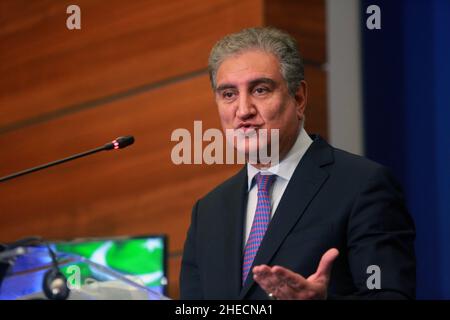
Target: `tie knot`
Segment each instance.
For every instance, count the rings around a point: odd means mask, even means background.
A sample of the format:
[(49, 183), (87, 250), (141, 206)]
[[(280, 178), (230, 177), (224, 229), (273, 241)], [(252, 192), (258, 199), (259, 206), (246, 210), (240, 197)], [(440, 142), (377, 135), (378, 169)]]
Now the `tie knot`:
[(276, 177), (276, 175), (270, 174), (264, 174), (258, 173), (255, 177), (259, 192), (260, 191), (268, 191), (270, 188)]

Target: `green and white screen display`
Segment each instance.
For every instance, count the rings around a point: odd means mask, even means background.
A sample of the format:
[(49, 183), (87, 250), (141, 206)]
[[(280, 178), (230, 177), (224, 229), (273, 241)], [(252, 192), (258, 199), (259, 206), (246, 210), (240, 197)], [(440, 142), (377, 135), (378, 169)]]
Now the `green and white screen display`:
[[(150, 237), (128, 238), (106, 239), (98, 239), (86, 241), (59, 242), (52, 245), (55, 251), (61, 253), (67, 253), (80, 255), (98, 264), (108, 267), (125, 275), (135, 276), (139, 278), (140, 282), (158, 292), (165, 294), (167, 281), (166, 274), (166, 263), (165, 258), (166, 242), (164, 236), (152, 236)], [(83, 263), (79, 263), (82, 284), (86, 278), (98, 278), (99, 276), (93, 268)], [(62, 267), (63, 273), (65, 271)]]

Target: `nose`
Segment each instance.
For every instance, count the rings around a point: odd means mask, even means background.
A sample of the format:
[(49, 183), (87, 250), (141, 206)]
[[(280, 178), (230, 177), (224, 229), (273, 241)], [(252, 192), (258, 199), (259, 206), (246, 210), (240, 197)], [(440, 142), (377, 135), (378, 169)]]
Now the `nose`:
[(241, 120), (246, 120), (256, 115), (256, 108), (252, 101), (251, 102), (251, 97), (247, 94), (241, 94), (238, 101), (238, 108), (237, 106), (236, 116)]

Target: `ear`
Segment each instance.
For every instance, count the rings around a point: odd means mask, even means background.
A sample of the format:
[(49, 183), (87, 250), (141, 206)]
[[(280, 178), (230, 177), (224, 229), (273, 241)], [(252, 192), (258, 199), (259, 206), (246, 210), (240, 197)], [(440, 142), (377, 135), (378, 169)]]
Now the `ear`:
[(307, 103), (307, 84), (305, 80), (302, 80), (298, 89), (294, 97), (296, 102), (296, 106), (297, 110), (296, 109), (298, 119), (301, 120), (303, 119), (305, 110)]

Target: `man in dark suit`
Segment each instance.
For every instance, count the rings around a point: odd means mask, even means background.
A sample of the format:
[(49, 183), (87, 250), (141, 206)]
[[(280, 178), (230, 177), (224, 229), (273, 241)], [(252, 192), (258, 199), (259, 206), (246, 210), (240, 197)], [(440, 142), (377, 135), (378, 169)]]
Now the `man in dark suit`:
[[(303, 76), (303, 64), (294, 40), (284, 32), (270, 28), (252, 28), (228, 36), (219, 41), (212, 50), (209, 61), (210, 76), (223, 129), (232, 129), (240, 132), (278, 129), (279, 163), (249, 163), (236, 175), (214, 189), (195, 204), (184, 249), (180, 282), (182, 299), (311, 299), (370, 298), (393, 299), (415, 297), (415, 283), (414, 224), (406, 209), (400, 188), (386, 168), (369, 160), (334, 148), (317, 135), (308, 135), (303, 127), (308, 88)], [(268, 141), (257, 140), (257, 144), (247, 142), (240, 148), (247, 156), (257, 148), (267, 147), (274, 143), (269, 137)]]

